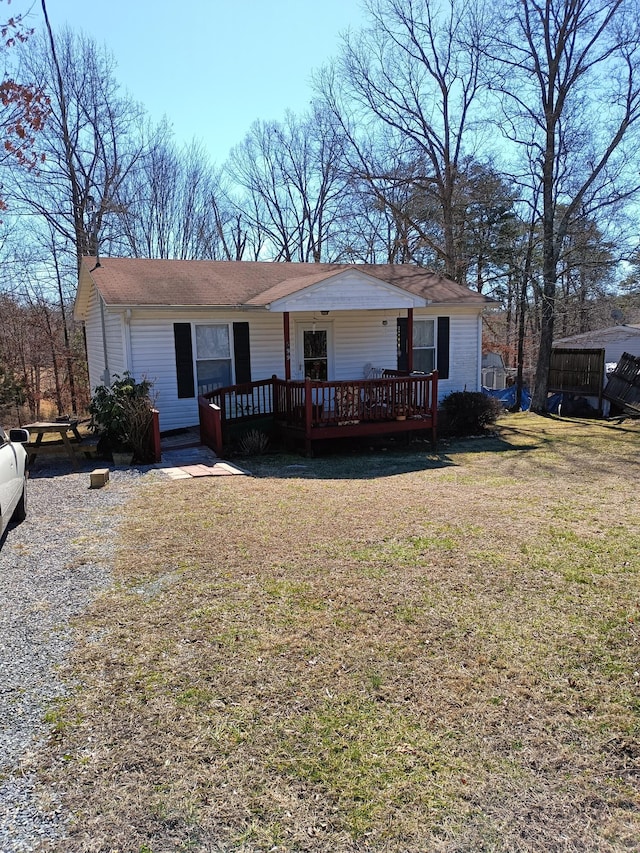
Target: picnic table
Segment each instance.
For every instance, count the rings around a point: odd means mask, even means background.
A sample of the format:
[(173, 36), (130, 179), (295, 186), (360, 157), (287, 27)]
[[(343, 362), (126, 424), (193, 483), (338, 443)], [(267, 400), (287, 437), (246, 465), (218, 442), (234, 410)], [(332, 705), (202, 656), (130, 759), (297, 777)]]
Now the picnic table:
[(24, 429), (28, 430), (31, 436), (36, 435), (35, 441), (26, 446), (29, 453), (29, 463), (33, 463), (39, 453), (48, 452), (59, 449), (60, 445), (47, 443), (43, 444), (43, 436), (48, 435), (57, 435), (62, 441), (62, 445), (71, 460), (73, 467), (77, 469), (77, 456), (74, 448), (82, 443), (82, 438), (78, 429), (78, 420), (71, 419), (63, 421), (39, 422), (23, 425)]

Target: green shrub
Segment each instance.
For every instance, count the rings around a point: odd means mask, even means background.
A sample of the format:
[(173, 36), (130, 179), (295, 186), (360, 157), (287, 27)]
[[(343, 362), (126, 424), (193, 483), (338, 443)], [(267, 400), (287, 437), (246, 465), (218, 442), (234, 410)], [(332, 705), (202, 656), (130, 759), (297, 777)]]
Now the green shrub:
[(0, 364), (0, 405), (7, 405), (22, 406), (26, 401), (26, 393), (24, 383), (21, 379), (15, 376), (12, 371)]
[(502, 406), (497, 399), (479, 392), (453, 392), (442, 400), (441, 406), (444, 417), (443, 429), (454, 435), (475, 435), (481, 433), (488, 427), (494, 424), (503, 412)]
[(111, 386), (97, 386), (89, 406), (94, 426), (100, 433), (103, 449), (108, 452), (126, 450), (132, 451), (136, 462), (147, 462), (150, 434), (152, 428), (154, 403), (151, 397), (152, 383), (145, 378), (138, 382), (126, 371), (121, 378), (116, 375)]
[(242, 453), (249, 456), (262, 454), (266, 452), (269, 444), (269, 437), (260, 430), (254, 429), (245, 433), (241, 438), (239, 442), (239, 448)]

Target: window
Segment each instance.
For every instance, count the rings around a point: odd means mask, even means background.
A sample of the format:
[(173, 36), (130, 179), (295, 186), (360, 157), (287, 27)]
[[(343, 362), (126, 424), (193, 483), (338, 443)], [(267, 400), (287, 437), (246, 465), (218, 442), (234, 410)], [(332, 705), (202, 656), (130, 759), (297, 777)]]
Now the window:
[[(421, 319), (414, 320), (413, 329), (413, 347), (412, 352), (413, 370), (428, 373), (437, 367), (439, 379), (448, 379), (450, 363), (450, 317), (442, 316), (435, 319)], [(409, 366), (408, 349), (408, 317), (397, 317), (398, 370), (407, 371)]]
[(196, 325), (196, 366), (198, 395), (221, 387), (232, 384), (232, 372), (229, 328), (228, 324), (217, 324), (215, 325)]
[(430, 373), (436, 368), (435, 325), (434, 319), (416, 319), (413, 323), (413, 370), (419, 372), (426, 373)]

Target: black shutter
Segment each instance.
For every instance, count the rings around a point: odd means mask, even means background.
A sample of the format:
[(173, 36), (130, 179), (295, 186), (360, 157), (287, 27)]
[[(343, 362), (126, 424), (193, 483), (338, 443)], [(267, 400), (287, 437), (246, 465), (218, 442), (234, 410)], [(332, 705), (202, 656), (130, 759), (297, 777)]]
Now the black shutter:
[(439, 379), (446, 379), (449, 377), (450, 347), (450, 317), (438, 317), (437, 322), (437, 359), (436, 364)]
[(250, 343), (249, 338), (249, 322), (233, 322), (234, 351), (235, 373), (236, 384), (251, 383)]
[(174, 336), (177, 380), (178, 398), (193, 398), (195, 395), (195, 389), (193, 365), (191, 323), (174, 323)]
[(408, 366), (409, 362), (408, 355), (408, 318), (401, 317), (397, 319), (397, 369), (400, 371), (408, 371)]

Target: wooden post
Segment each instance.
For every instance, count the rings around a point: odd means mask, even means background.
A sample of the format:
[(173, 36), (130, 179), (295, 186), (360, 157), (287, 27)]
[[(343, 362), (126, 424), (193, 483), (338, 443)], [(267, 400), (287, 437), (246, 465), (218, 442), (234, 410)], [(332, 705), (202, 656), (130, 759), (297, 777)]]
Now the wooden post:
[(199, 396), (198, 400), (200, 431), (200, 437), (201, 443), (211, 448), (218, 455), (222, 454), (223, 446), (221, 409), (216, 405), (203, 396)]
[(431, 426), (432, 446), (435, 450), (437, 441), (437, 422), (438, 400), (438, 373), (436, 369), (431, 375)]
[(311, 436), (312, 424), (312, 381), (307, 377), (305, 377), (305, 448), (306, 454), (311, 456), (312, 448)]
[(211, 404), (214, 436), (214, 452), (219, 456), (222, 454), (223, 450), (222, 425), (221, 410), (213, 404)]
[(407, 315), (407, 368), (410, 375), (413, 371), (413, 308), (408, 308)]
[(285, 380), (290, 381), (291, 379), (291, 357), (290, 334), (290, 319), (289, 312), (284, 312), (283, 317), (284, 348), (285, 368)]
[(151, 448), (150, 448), (153, 461), (157, 463), (161, 461), (161, 441), (159, 419), (159, 411), (153, 408), (152, 413), (153, 418), (152, 423)]

